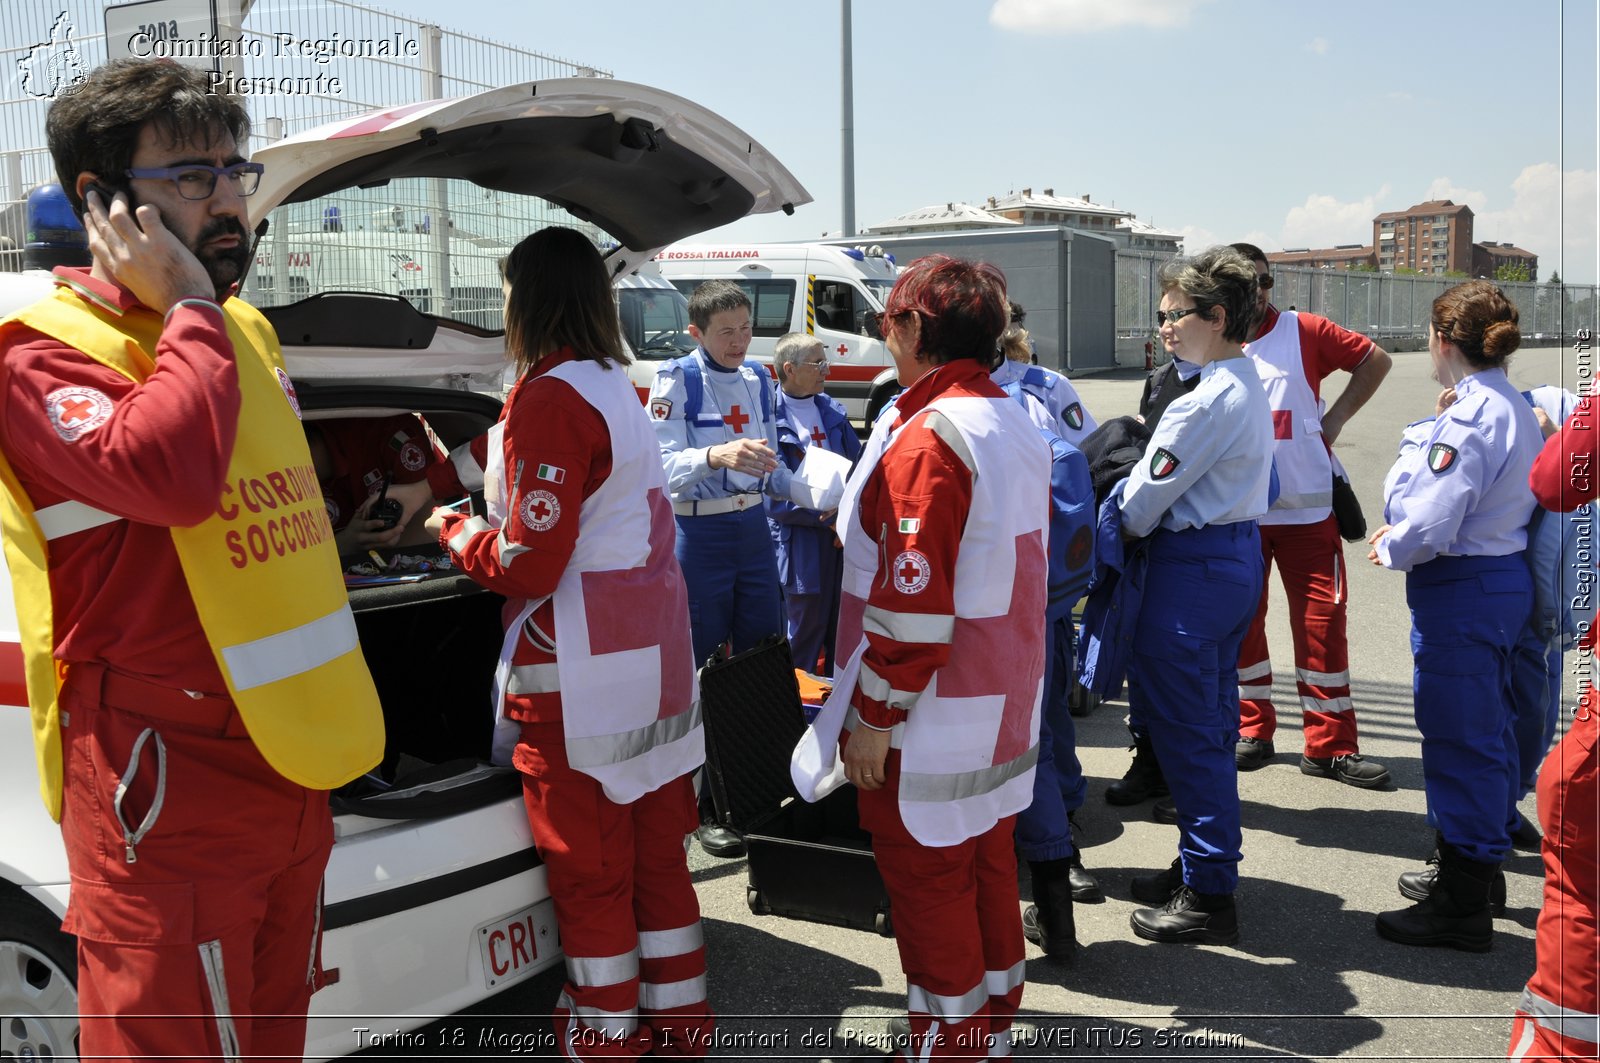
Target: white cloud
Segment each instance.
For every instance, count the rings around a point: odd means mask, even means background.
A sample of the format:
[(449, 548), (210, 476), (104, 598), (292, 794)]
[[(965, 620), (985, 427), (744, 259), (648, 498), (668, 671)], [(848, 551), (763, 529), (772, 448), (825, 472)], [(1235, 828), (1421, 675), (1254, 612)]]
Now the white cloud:
[(1372, 218), (1386, 208), (1378, 206), (1388, 194), (1389, 188), (1386, 184), (1371, 195), (1356, 201), (1341, 201), (1332, 196), (1315, 194), (1309, 195), (1304, 204), (1290, 209), (1287, 213), (1281, 233), (1284, 248), (1320, 248), (1352, 243), (1366, 244), (1371, 240)]
[(1448, 199), (1457, 204), (1465, 204), (1470, 206), (1476, 215), (1488, 206), (1490, 201), (1488, 195), (1482, 191), (1464, 189), (1454, 184), (1452, 180), (1446, 177), (1440, 177), (1434, 179), (1429, 185), (1423, 197), (1423, 201)]
[[(1499, 210), (1479, 209), (1479, 203), (1488, 204), (1487, 197), (1468, 201), (1475, 211), (1474, 236), (1477, 241), (1511, 242), (1540, 256), (1540, 278), (1559, 268), (1564, 278), (1577, 283), (1594, 283), (1596, 279), (1597, 227), (1597, 172), (1592, 170), (1568, 170), (1563, 174), (1554, 163), (1545, 162), (1525, 167), (1511, 185), (1511, 205)], [(1561, 264), (1561, 252), (1565, 252), (1565, 269)]]
[(1326, 55), (1330, 49), (1330, 43), (1324, 37), (1316, 37), (1305, 46), (1305, 49), (1318, 55)]
[(1154, 29), (1170, 29), (1188, 26), (1194, 10), (1212, 0), (994, 0), (990, 15), (991, 24), (1006, 30), (1039, 33), (1090, 33), (1127, 27)]

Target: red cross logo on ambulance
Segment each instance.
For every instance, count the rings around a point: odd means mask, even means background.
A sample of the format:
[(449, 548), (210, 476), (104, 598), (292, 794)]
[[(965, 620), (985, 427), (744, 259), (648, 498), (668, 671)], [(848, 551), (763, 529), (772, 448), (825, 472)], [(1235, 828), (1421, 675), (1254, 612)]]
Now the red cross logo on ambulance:
[(543, 490), (535, 490), (526, 495), (519, 506), (519, 511), (522, 521), (530, 530), (540, 532), (547, 531), (559, 521), (561, 507), (559, 501), (553, 493)]
[(275, 366), (275, 373), (279, 383), (297, 419), (303, 419), (294, 384), (283, 368)]
[(1436, 474), (1442, 474), (1454, 465), (1458, 455), (1456, 448), (1444, 443), (1434, 443), (1430, 449), (1428, 456), (1428, 466)]
[(896, 589), (906, 595), (914, 595), (923, 591), (929, 583), (931, 576), (931, 567), (927, 559), (920, 551), (909, 550), (899, 554), (896, 558), (893, 567), (893, 576)]
[(55, 390), (46, 396), (46, 412), (53, 428), (64, 442), (72, 443), (108, 420), (114, 406), (109, 397), (99, 390), (88, 387), (74, 386)]

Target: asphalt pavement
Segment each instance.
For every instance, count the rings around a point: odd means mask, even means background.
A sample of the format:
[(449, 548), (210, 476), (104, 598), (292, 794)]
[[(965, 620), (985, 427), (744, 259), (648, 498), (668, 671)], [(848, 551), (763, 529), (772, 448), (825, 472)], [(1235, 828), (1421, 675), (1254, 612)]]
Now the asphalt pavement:
[[(1504, 1059), (1512, 1010), (1533, 965), (1542, 868), (1537, 854), (1515, 853), (1508, 863), (1508, 908), (1487, 954), (1405, 947), (1378, 939), (1373, 915), (1405, 904), (1394, 886), (1398, 873), (1421, 866), (1433, 844), (1424, 816), (1419, 738), (1412, 718), (1409, 631), (1403, 576), (1370, 565), (1365, 544), (1347, 544), (1352, 686), (1364, 753), (1389, 766), (1396, 788), (1376, 793), (1301, 774), (1292, 651), (1281, 588), (1274, 582), (1268, 622), (1281, 723), (1274, 762), (1239, 779), (1245, 837), (1239, 891), (1240, 941), (1233, 947), (1174, 946), (1141, 941), (1129, 928), (1131, 876), (1166, 867), (1176, 854), (1176, 828), (1151, 821), (1149, 804), (1120, 808), (1105, 803), (1104, 791), (1129, 765), (1124, 702), (1107, 702), (1077, 721), (1079, 753), (1090, 782), (1086, 804), (1078, 814), (1084, 862), (1105, 888), (1107, 901), (1075, 908), (1080, 953), (1069, 967), (1048, 961), (1030, 945), (1015, 1056), (1044, 1058)], [(714, 1058), (836, 1060), (886, 1058), (886, 1019), (905, 1010), (905, 988), (893, 941), (875, 934), (749, 912), (745, 862), (710, 858), (693, 845), (689, 856), (704, 915), (712, 1005), (721, 1018)], [(557, 968), (429, 1028), (408, 1058), (540, 1057), (548, 1048), (549, 1013), (562, 980)], [(1381, 484), (1405, 424), (1431, 414), (1437, 391), (1426, 352), (1396, 354), (1389, 379), (1335, 445), (1374, 529), (1381, 521)], [(1086, 405), (1101, 419), (1135, 411), (1144, 373), (1119, 371), (1074, 381)], [(1563, 380), (1575, 390), (1571, 352), (1548, 348), (1519, 352), (1509, 372), (1520, 389)], [(1330, 403), (1342, 388), (1343, 374), (1326, 382)], [(1532, 795), (1521, 806), (1535, 819)]]

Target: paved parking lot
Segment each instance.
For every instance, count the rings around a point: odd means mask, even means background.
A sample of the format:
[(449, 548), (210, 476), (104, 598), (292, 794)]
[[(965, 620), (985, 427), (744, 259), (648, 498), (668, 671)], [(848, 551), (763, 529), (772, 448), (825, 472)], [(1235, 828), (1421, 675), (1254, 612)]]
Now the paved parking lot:
[[(1368, 565), (1365, 546), (1346, 546), (1350, 577), (1352, 685), (1365, 752), (1388, 765), (1397, 785), (1391, 792), (1362, 791), (1298, 772), (1298, 721), (1287, 713), (1275, 763), (1239, 778), (1245, 835), (1239, 894), (1241, 938), (1234, 947), (1181, 947), (1138, 941), (1128, 926), (1130, 876), (1166, 866), (1175, 854), (1176, 829), (1149, 820), (1149, 804), (1122, 809), (1104, 803), (1103, 791), (1129, 764), (1122, 703), (1107, 703), (1077, 723), (1081, 757), (1091, 782), (1080, 818), (1085, 861), (1108, 893), (1104, 904), (1077, 907), (1078, 958), (1069, 968), (1049, 963), (1031, 946), (1016, 1055), (1026, 1057), (1498, 1059), (1505, 1055), (1510, 1013), (1531, 968), (1541, 869), (1537, 855), (1517, 853), (1508, 864), (1509, 905), (1489, 954), (1407, 948), (1377, 939), (1373, 914), (1401, 905), (1395, 876), (1422, 863), (1433, 842), (1424, 817), (1419, 741), (1411, 716), (1411, 667), (1403, 577)], [(884, 1018), (904, 1010), (904, 985), (892, 941), (864, 932), (750, 914), (745, 901), (745, 863), (708, 858), (695, 847), (690, 856), (705, 916), (713, 1006), (721, 1017), (716, 1057), (831, 1060), (884, 1058)], [(427, 1043), (408, 1056), (543, 1055), (560, 972), (550, 972), (423, 1031)], [(1426, 353), (1397, 355), (1390, 379), (1337, 444), (1373, 527), (1381, 522), (1380, 486), (1403, 424), (1431, 413), (1435, 393)], [(1135, 410), (1143, 374), (1124, 372), (1077, 381), (1084, 402), (1101, 418)], [(1269, 623), (1280, 708), (1293, 704), (1292, 657), (1281, 592), (1275, 589)], [(1560, 348), (1518, 354), (1510, 376), (1522, 388), (1560, 380)], [(1330, 380), (1330, 402), (1342, 385)]]

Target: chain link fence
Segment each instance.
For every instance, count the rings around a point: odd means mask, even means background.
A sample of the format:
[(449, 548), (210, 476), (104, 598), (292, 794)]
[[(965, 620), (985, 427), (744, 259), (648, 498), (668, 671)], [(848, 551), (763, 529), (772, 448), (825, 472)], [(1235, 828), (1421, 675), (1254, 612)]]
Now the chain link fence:
[[(1312, 312), (1369, 337), (1390, 350), (1412, 350), (1425, 346), (1432, 301), (1462, 279), (1275, 266), (1273, 303), (1280, 308)], [(1569, 342), (1581, 328), (1595, 334), (1599, 304), (1596, 285), (1497, 282), (1518, 308), (1524, 343)], [(1155, 313), (1160, 302), (1159, 269), (1171, 256), (1121, 252), (1117, 255), (1116, 310), (1118, 346), (1117, 361), (1119, 365), (1142, 365), (1145, 343), (1151, 340), (1153, 353), (1161, 350), (1155, 338)]]

